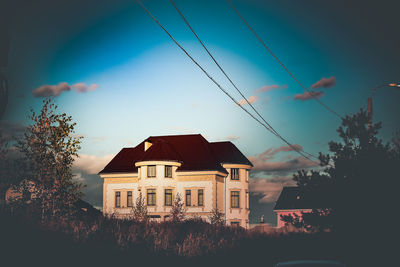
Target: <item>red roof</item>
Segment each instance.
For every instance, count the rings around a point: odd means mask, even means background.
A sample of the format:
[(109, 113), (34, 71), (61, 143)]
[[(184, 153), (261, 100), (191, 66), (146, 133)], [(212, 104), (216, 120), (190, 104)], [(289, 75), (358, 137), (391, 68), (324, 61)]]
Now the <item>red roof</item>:
[[(210, 143), (200, 134), (194, 135), (157, 136), (150, 137), (133, 148), (123, 148), (106, 166), (100, 173), (108, 173), (137, 172), (135, 165), (136, 162), (145, 161), (175, 161), (183, 164), (179, 167), (177, 171), (205, 171), (210, 170), (228, 173), (221, 165), (223, 163), (246, 164), (252, 166), (251, 162), (237, 149), (235, 145), (230, 142), (220, 142)], [(144, 145), (145, 141), (150, 141), (153, 145), (144, 152)]]

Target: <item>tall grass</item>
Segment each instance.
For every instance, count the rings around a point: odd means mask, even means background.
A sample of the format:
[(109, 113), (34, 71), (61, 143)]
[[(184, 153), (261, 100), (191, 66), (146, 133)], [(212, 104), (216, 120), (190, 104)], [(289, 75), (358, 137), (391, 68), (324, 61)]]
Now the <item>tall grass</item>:
[[(44, 259), (52, 259), (60, 263), (73, 264), (87, 262), (90, 266), (94, 264), (101, 265), (142, 262), (152, 265), (165, 263), (198, 265), (220, 264), (234, 266), (247, 266), (250, 261), (260, 261), (262, 266), (270, 266), (279, 261), (294, 259), (337, 259), (349, 262), (346, 245), (340, 237), (332, 233), (313, 233), (313, 234), (278, 231), (263, 233), (235, 227), (213, 225), (197, 219), (178, 222), (141, 222), (130, 220), (124, 220), (99, 216), (95, 218), (82, 217), (69, 220), (55, 219), (51, 221), (41, 222), (35, 221), (25, 216), (18, 216), (2, 211), (0, 215), (0, 231), (2, 242), (7, 246), (5, 251), (21, 253), (28, 253), (33, 259), (38, 255), (42, 255)], [(59, 260), (65, 257), (65, 262)], [(11, 243), (20, 245), (10, 246)]]

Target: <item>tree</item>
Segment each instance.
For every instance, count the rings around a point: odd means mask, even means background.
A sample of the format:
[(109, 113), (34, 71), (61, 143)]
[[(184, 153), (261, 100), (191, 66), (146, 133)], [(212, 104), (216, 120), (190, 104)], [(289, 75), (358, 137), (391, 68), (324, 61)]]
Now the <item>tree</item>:
[(178, 192), (174, 200), (173, 205), (171, 209), (171, 220), (174, 222), (178, 222), (182, 221), (185, 217), (185, 213), (184, 204), (182, 200), (181, 196)]
[(133, 218), (134, 220), (142, 222), (147, 221), (148, 217), (147, 216), (147, 205), (145, 204), (145, 200), (143, 196), (142, 198), (142, 194), (140, 191), (139, 195), (140, 196), (136, 198), (136, 200), (135, 204), (132, 209), (133, 213)]
[[(74, 204), (82, 195), (81, 190), (83, 185), (77, 182), (73, 179), (72, 168), (74, 157), (78, 156), (77, 152), (80, 148), (81, 138), (73, 136), (76, 123), (72, 123), (72, 117), (68, 116), (64, 113), (60, 114), (56, 113), (58, 107), (53, 103), (51, 99), (45, 99), (40, 113), (36, 113), (31, 107), (29, 118), (34, 124), (28, 126), (23, 138), (18, 141), (17, 147), (24, 156), (28, 167), (25, 176), (25, 182), (21, 184), (23, 196), (29, 196), (28, 199), (21, 199), (25, 204), (29, 199), (30, 207), (40, 209), (41, 218), (57, 216), (70, 217), (74, 211)], [(32, 185), (33, 182), (34, 188), (23, 185)]]
[(211, 213), (208, 218), (209, 218), (209, 220), (212, 225), (216, 225), (220, 226), (224, 225), (224, 221), (225, 222), (223, 213), (222, 213), (216, 208), (214, 208), (211, 212)]
[(394, 193), (395, 175), (397, 178), (400, 164), (399, 148), (395, 138), (392, 143), (384, 144), (382, 140), (377, 137), (378, 132), (381, 127), (381, 122), (368, 127), (368, 114), (362, 110), (353, 116), (346, 116), (337, 131), (342, 142), (330, 141), (329, 146), (330, 154), (325, 155), (321, 153), (319, 157), (323, 170), (307, 172), (303, 170), (294, 175), (293, 179), (300, 189), (301, 194), (305, 195), (316, 194), (325, 201), (326, 209), (314, 209), (312, 213), (303, 213), (301, 218), (290, 216), (282, 216), (283, 220), (290, 224), (308, 229), (324, 230), (326, 229), (347, 231), (352, 229), (365, 230), (375, 227), (380, 224), (382, 217), (376, 213), (384, 214), (386, 210), (390, 214), (390, 210), (395, 208), (392, 197)]

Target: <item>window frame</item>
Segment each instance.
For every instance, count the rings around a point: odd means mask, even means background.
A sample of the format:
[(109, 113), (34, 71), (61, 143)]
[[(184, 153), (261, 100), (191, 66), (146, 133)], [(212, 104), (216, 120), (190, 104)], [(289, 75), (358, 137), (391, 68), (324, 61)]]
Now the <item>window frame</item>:
[(115, 208), (121, 208), (121, 191), (115, 191)]
[[(156, 206), (156, 189), (152, 188), (148, 188), (150, 189), (147, 189), (146, 194), (146, 200), (147, 206)], [(151, 204), (150, 202), (151, 199)], [(150, 196), (152, 197), (149, 197)]]
[(132, 208), (133, 206), (133, 191), (129, 190), (128, 192), (127, 190), (127, 196), (126, 201), (127, 199), (127, 203), (126, 203), (128, 208)]
[[(165, 165), (164, 172), (164, 177), (167, 178), (172, 178), (172, 165)], [(168, 169), (170, 170), (169, 175), (168, 177), (167, 174), (167, 169)]]
[(238, 168), (231, 168), (231, 180), (240, 180), (240, 169)]
[[(156, 165), (148, 165), (147, 168), (147, 178), (156, 178), (157, 174), (157, 172)], [(152, 175), (151, 177), (150, 174), (150, 168), (153, 168), (154, 167), (154, 176)]]
[[(232, 190), (230, 196), (230, 205), (231, 203), (230, 207), (233, 208), (240, 208), (240, 191), (234, 190)], [(237, 205), (233, 205), (236, 204), (236, 198), (237, 200)], [(237, 196), (236, 194), (237, 192)]]
[[(198, 189), (197, 193), (198, 193), (197, 201), (198, 203), (197, 202), (198, 206), (199, 206), (203, 207), (204, 205), (204, 189)], [(201, 202), (200, 199), (200, 195), (201, 197)], [(200, 193), (201, 191), (201, 195)]]
[[(173, 197), (172, 189), (168, 189), (168, 188), (164, 190), (164, 206), (172, 206), (173, 202), (173, 200), (172, 195)], [(167, 196), (170, 197), (170, 202), (168, 205), (167, 200)], [(167, 192), (168, 190), (168, 194)]]
[[(186, 189), (185, 192), (185, 206), (190, 207), (191, 205), (191, 191), (190, 189)], [(189, 202), (188, 200), (189, 198)]]

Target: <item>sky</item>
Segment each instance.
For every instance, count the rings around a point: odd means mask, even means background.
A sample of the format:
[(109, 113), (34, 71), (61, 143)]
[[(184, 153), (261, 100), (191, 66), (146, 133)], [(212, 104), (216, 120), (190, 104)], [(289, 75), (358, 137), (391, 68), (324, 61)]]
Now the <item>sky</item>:
[[(255, 165), (251, 174), (251, 222), (255, 224), (263, 213), (267, 223), (276, 224), (272, 209), (283, 185), (293, 185), (292, 175), (297, 169), (315, 167), (316, 163), (302, 158), (284, 143), (253, 120), (225, 95), (201, 71), (171, 40), (135, 1), (83, 0), (37, 1), (1, 1), (0, 12), (0, 71), (7, 79), (9, 87), (7, 105), (0, 124), (2, 131), (13, 135), (31, 122), (26, 118), (30, 107), (39, 110), (44, 96), (51, 96), (62, 111), (72, 116), (77, 125), (76, 134), (85, 138), (73, 169), (79, 179), (87, 184), (85, 199), (96, 206), (101, 206), (102, 181), (97, 174), (122, 148), (135, 146), (149, 136), (200, 133), (209, 141), (231, 140)], [(388, 82), (400, 82), (400, 35), (396, 1), (347, 1), (291, 0), (272, 1), (250, 0), (244, 1), (232, 0), (233, 4), (275, 54), (300, 81), (324, 103), (342, 116), (353, 114), (367, 107), (367, 99), (375, 87)], [(341, 122), (340, 118), (329, 112), (300, 87), (265, 49), (225, 0), (209, 0), (199, 1), (175, 0), (176, 4), (205, 44), (246, 97), (263, 116), (282, 136), (309, 153), (328, 152), (328, 141), (339, 139), (336, 130)], [(144, 0), (144, 4), (184, 48), (245, 108), (249, 107), (221, 73), (200, 45), (168, 0)], [(390, 87), (381, 87), (374, 96), (374, 121), (381, 121), (383, 125), (380, 137), (387, 142), (399, 128), (400, 91)]]

